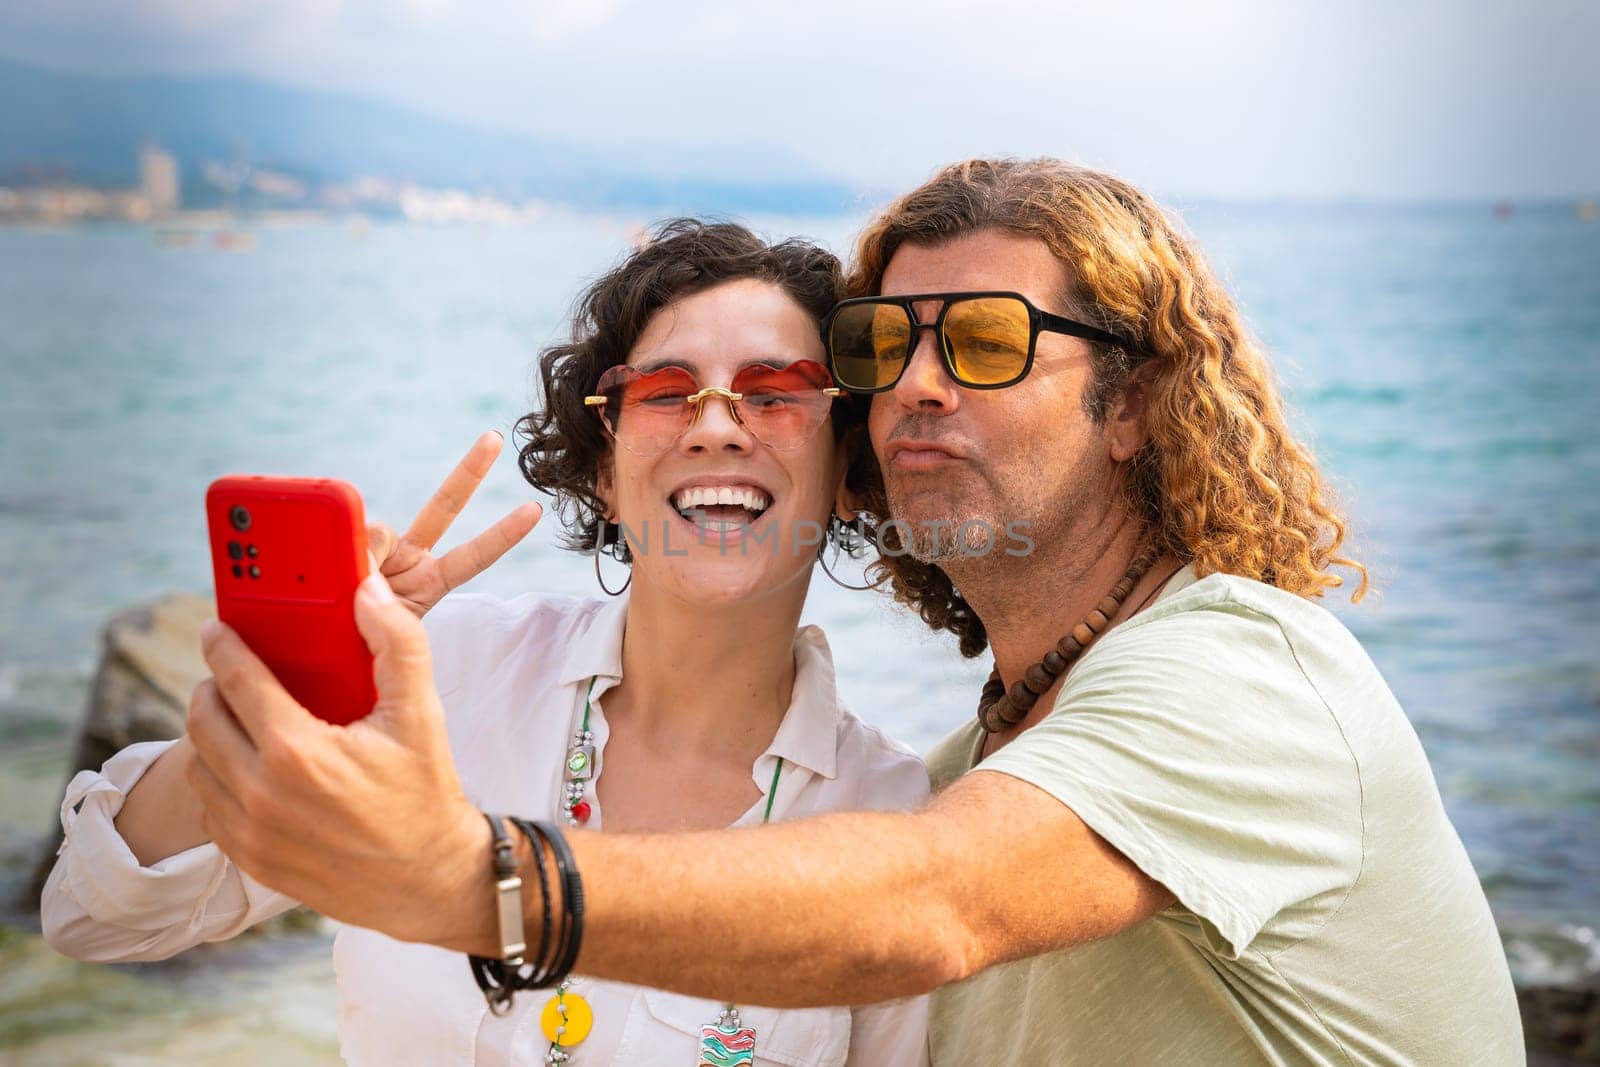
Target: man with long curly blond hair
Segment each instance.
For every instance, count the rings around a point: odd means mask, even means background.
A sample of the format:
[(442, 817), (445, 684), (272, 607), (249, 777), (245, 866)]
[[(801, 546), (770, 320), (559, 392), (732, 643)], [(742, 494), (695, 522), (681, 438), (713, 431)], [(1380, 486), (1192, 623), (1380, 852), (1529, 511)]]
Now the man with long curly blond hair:
[[(918, 813), (841, 813), (737, 831), (664, 835), (570, 834), (583, 885), (582, 974), (790, 1009), (873, 1002), (936, 990), (929, 1044), (934, 1064), (1521, 1063), (1525, 1054), (1508, 967), (1484, 895), (1443, 807), (1418, 739), (1369, 657), (1315, 598), (1366, 571), (1340, 553), (1346, 527), (1309, 452), (1290, 434), (1265, 356), (1191, 242), (1137, 189), (1108, 175), (1053, 161), (977, 160), (952, 166), (890, 206), (862, 237), (851, 299), (837, 306), (824, 327), (838, 383), (870, 397), (870, 452), (839, 503), (876, 529), (879, 581), (973, 657), (991, 648), (996, 667), (973, 719), (929, 755), (938, 795)], [(486, 875), (481, 894), (431, 872), (490, 870), (480, 815), (463, 808), (458, 832), (404, 846), (408, 863), (377, 862), (354, 836), (347, 855), (277, 853), (240, 862), (265, 883), (293, 881), (298, 896), (347, 921), (487, 957), (501, 953)], [(328, 756), (317, 773), (350, 785), (308, 818), (361, 820), (397, 787), (379, 765), (333, 766)], [(549, 893), (523, 888), (528, 942), (579, 899), (558, 890), (552, 868)], [(426, 655), (417, 621), (401, 608), (371, 623), (391, 654)], [(396, 718), (436, 716), (437, 698), (415, 671), (384, 696)], [(256, 797), (276, 797), (272, 775), (202, 752)], [(416, 903), (403, 929), (388, 917), (397, 896)]]

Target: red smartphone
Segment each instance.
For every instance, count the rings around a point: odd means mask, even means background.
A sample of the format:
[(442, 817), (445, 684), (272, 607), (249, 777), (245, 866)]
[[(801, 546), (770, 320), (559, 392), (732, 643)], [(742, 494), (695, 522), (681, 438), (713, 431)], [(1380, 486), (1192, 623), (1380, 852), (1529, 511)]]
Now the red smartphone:
[(369, 714), (376, 702), (371, 655), (354, 622), (354, 597), (359, 583), (369, 574), (368, 546), (362, 499), (353, 485), (335, 479), (236, 475), (216, 479), (207, 490), (206, 507), (219, 619), (234, 629), (298, 702), (329, 723), (346, 724)]

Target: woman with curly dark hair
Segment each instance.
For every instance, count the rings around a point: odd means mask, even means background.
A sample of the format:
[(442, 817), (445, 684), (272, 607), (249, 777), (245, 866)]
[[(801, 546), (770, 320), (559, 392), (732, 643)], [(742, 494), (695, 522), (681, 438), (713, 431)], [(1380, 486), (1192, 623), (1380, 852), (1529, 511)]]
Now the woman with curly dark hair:
[[(560, 820), (573, 830), (667, 831), (757, 824), (833, 810), (915, 807), (929, 790), (923, 762), (841, 705), (825, 636), (798, 623), (820, 548), (842, 540), (856, 494), (845, 486), (863, 412), (832, 386), (818, 324), (842, 292), (841, 266), (832, 254), (799, 240), (768, 246), (741, 226), (676, 219), (585, 291), (569, 339), (542, 354), (543, 408), (518, 421), (521, 470), (533, 486), (554, 496), (568, 546), (593, 554), (602, 597), (580, 601), (531, 593), (509, 600), (445, 592), (527, 532), (533, 515), (521, 509), (488, 534), (438, 560), (413, 542), (376, 527), (373, 548), (391, 588), (424, 618), (453, 754), (464, 790), (481, 810)], [(780, 1010), (706, 1000), (577, 975), (504, 1016), (490, 1011), (461, 956), (349, 926), (336, 939), (341, 1049), (349, 1062), (649, 1064), (920, 1064), (926, 1062), (925, 997), (863, 1007)], [(296, 902), (246, 876), (206, 837), (182, 770), (188, 739), (131, 747), (69, 786), (65, 845), (46, 892), (43, 923), (53, 946), (95, 960), (163, 958), (198, 942), (227, 938)], [(498, 448), (481, 441), (463, 466), (480, 472), (445, 487), (433, 505), (453, 516)], [(718, 954), (720, 931), (707, 928), (702, 951)]]

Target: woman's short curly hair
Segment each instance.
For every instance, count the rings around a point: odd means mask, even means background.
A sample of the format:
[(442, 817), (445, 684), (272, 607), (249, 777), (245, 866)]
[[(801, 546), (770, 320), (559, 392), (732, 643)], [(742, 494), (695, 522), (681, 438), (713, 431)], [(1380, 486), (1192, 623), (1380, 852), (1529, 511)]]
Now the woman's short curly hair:
[[(786, 293), (819, 322), (842, 294), (843, 276), (841, 262), (831, 252), (798, 238), (770, 245), (743, 226), (731, 222), (678, 218), (660, 223), (630, 255), (591, 285), (578, 299), (568, 340), (543, 350), (538, 362), (543, 406), (519, 419), (515, 428), (521, 473), (538, 490), (553, 495), (564, 529), (563, 546), (587, 552), (606, 547), (625, 560), (629, 556), (617, 525), (604, 522), (605, 504), (596, 493), (599, 466), (610, 455), (610, 443), (592, 409), (583, 404), (607, 369), (623, 363), (655, 314), (677, 301), (734, 280), (752, 279), (770, 283)], [(859, 453), (864, 404), (848, 399), (835, 402), (832, 417), (836, 438), (852, 437), (851, 452)]]
[[(1195, 564), (1202, 576), (1221, 570), (1311, 598), (1346, 582), (1332, 567), (1351, 568), (1360, 578), (1351, 600), (1358, 601), (1368, 586), (1366, 568), (1339, 553), (1348, 526), (1309, 450), (1291, 434), (1265, 352), (1248, 331), (1239, 310), (1194, 244), (1145, 193), (1111, 175), (1051, 159), (997, 159), (953, 164), (888, 207), (862, 234), (847, 287), (851, 295), (876, 295), (894, 252), (905, 244), (934, 246), (982, 229), (999, 229), (1041, 239), (1068, 269), (1075, 290), (1061, 295), (1070, 313), (1131, 341), (1132, 349), (1092, 344), (1093, 379), (1084, 401), (1089, 416), (1099, 423), (1135, 365), (1148, 358), (1156, 362), (1146, 423), (1149, 441), (1130, 461), (1127, 482), (1131, 506), (1152, 546)], [(868, 571), (934, 628), (956, 633), (964, 656), (978, 656), (988, 644), (983, 624), (939, 566), (885, 553)], [(881, 523), (889, 517), (880, 474), (869, 471), (868, 520)]]

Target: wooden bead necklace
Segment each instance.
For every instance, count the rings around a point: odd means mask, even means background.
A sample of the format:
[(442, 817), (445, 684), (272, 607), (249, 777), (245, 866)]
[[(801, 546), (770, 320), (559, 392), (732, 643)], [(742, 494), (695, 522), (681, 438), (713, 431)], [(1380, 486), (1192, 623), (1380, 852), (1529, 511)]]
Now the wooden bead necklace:
[(985, 684), (979, 702), (977, 716), (979, 724), (987, 733), (997, 733), (1022, 721), (1037, 701), (1100, 634), (1106, 630), (1133, 588), (1153, 564), (1159, 553), (1153, 549), (1147, 549), (1139, 555), (1101, 603), (1039, 660), (1025, 671), (1023, 677), (1007, 688), (996, 667)]

